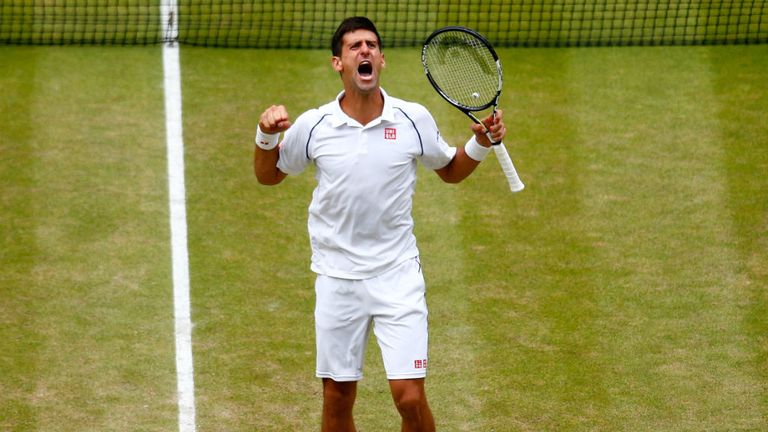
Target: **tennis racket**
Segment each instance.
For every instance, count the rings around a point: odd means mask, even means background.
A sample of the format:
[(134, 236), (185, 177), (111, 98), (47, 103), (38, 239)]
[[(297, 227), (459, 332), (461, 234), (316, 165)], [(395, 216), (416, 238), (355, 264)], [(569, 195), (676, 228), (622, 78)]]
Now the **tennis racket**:
[[(495, 116), (502, 87), (502, 67), (497, 54), (488, 41), (476, 31), (461, 26), (448, 26), (435, 31), (425, 40), (422, 52), (422, 63), (428, 80), (440, 95), (450, 103), (468, 116), (476, 123), (482, 125), (481, 121), (474, 113), (492, 107)], [(486, 126), (486, 134), (491, 142), (496, 155), (506, 176), (511, 190), (516, 193), (524, 188), (510, 157), (503, 143), (494, 141)]]

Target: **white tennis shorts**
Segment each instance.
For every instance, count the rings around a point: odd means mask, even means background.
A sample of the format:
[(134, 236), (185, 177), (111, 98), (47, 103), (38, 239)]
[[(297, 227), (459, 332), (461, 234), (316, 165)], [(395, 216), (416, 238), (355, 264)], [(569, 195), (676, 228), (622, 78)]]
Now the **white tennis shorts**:
[(389, 380), (421, 378), (426, 377), (428, 342), (428, 315), (425, 296), (425, 285), (418, 257), (406, 261), (387, 272), (371, 279), (359, 280), (340, 279), (318, 274), (315, 285), (316, 295), (315, 321), (316, 326), (317, 364), (316, 375), (320, 378), (329, 378), (339, 382), (360, 380), (363, 376), (364, 355), (371, 327), (380, 347), (387, 376)]

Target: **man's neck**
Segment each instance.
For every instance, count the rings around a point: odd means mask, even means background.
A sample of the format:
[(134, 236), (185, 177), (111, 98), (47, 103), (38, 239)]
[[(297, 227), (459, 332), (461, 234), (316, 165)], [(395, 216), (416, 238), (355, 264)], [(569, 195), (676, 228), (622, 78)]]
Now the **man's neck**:
[(349, 117), (357, 121), (364, 126), (382, 115), (384, 104), (384, 98), (379, 88), (374, 89), (376, 90), (367, 93), (363, 93), (355, 91), (346, 91), (340, 102), (341, 108)]

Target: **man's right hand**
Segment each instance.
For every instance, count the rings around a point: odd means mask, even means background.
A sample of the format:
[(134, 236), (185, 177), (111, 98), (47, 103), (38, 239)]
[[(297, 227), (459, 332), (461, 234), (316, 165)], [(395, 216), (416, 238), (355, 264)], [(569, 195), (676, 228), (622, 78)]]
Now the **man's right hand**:
[(283, 132), (291, 126), (291, 122), (289, 116), (285, 107), (281, 105), (272, 105), (260, 115), (259, 127), (262, 132), (266, 134), (271, 134)]

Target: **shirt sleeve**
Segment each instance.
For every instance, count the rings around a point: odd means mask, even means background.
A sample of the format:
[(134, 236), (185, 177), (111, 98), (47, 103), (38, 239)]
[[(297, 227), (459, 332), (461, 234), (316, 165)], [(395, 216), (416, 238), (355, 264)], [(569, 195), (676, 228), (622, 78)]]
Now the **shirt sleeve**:
[(424, 166), (429, 169), (436, 170), (445, 167), (455, 156), (457, 149), (447, 144), (442, 137), (438, 128), (431, 114), (424, 107), (420, 107), (419, 114), (416, 116), (417, 120), (417, 129), (423, 132), (422, 137), (423, 152), (419, 159)]
[(315, 110), (311, 110), (298, 117), (294, 123), (285, 133), (284, 138), (279, 147), (279, 158), (277, 164), (277, 168), (281, 171), (289, 175), (296, 175), (301, 173), (311, 162), (307, 155), (307, 144), (310, 131), (307, 125), (315, 124), (311, 120), (316, 116)]

